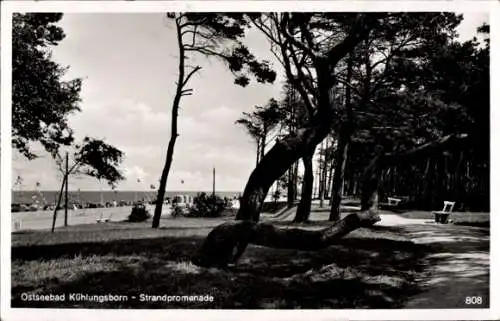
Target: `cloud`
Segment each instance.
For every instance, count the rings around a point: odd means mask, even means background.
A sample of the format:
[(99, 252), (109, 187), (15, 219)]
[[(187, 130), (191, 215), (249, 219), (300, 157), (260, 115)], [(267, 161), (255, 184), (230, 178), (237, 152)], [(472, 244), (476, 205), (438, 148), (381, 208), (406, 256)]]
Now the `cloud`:
[[(118, 184), (118, 189), (138, 189), (137, 176), (143, 176), (145, 181), (144, 188), (149, 189), (150, 184), (157, 184), (165, 162), (167, 148), (171, 133), (171, 105), (177, 77), (177, 48), (171, 44), (175, 41), (175, 31), (163, 25), (162, 15), (140, 14), (66, 14), (61, 23), (68, 37), (53, 49), (54, 59), (70, 67), (68, 77), (84, 77), (81, 95), (81, 112), (71, 116), (69, 122), (78, 140), (86, 136), (102, 139), (123, 151), (125, 155), (122, 166), (127, 180)], [(194, 95), (182, 98), (178, 117), (178, 137), (168, 181), (168, 189), (212, 189), (212, 167), (217, 169), (217, 187), (224, 190), (241, 190), (255, 164), (255, 144), (242, 128), (234, 124), (243, 111), (251, 111), (255, 105), (263, 105), (272, 97), (279, 95), (281, 85), (277, 82), (274, 86), (252, 83), (244, 89), (233, 84), (234, 77), (220, 61), (198, 57), (188, 62), (202, 64), (202, 71), (191, 79), (189, 87), (194, 89)], [(43, 178), (48, 189), (58, 189), (58, 175), (52, 159), (48, 156), (43, 159), (31, 162), (16, 160), (16, 171), (31, 178), (25, 179), (26, 187)], [(73, 188), (98, 189), (106, 185), (91, 178), (72, 179)], [(251, 46), (261, 53), (268, 53), (268, 42), (259, 40), (255, 35), (250, 38)]]
[(131, 167), (125, 167), (124, 172), (126, 179), (135, 180), (139, 180), (143, 181), (145, 179), (149, 177), (149, 175), (142, 167), (135, 165)]

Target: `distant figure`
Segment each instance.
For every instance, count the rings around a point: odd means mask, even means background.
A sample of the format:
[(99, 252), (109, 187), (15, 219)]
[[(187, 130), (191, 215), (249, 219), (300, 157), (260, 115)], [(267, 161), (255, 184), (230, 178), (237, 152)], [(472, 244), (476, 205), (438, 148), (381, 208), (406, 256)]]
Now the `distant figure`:
[(117, 207), (117, 205), (118, 205), (116, 200), (113, 200), (113, 207)]

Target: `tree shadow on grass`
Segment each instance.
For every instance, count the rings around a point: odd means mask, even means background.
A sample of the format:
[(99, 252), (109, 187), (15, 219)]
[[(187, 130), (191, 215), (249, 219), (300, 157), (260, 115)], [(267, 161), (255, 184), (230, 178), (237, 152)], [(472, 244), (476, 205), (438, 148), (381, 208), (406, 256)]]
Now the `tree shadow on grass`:
[[(400, 308), (409, 296), (418, 292), (419, 288), (415, 280), (424, 273), (428, 263), (425, 258), (429, 246), (395, 239), (357, 237), (347, 236), (338, 244), (319, 251), (306, 251), (275, 249), (250, 245), (236, 266), (224, 269), (200, 268), (189, 263), (203, 241), (203, 237), (166, 237), (89, 243), (69, 243), (63, 244), (13, 247), (12, 251), (13, 267), (18, 270), (30, 262), (53, 260), (70, 260), (75, 257), (96, 257), (109, 267), (104, 271), (83, 272), (70, 278), (56, 277), (32, 283), (13, 277), (12, 307), (67, 307), (92, 308), (323, 308)], [(129, 300), (125, 302), (35, 302), (20, 301), (20, 294), (27, 291), (39, 293), (61, 293), (112, 294), (129, 295)], [(214, 302), (145, 302), (140, 300), (140, 293), (152, 295), (214, 295)], [(372, 226), (373, 231), (386, 232), (384, 228)]]

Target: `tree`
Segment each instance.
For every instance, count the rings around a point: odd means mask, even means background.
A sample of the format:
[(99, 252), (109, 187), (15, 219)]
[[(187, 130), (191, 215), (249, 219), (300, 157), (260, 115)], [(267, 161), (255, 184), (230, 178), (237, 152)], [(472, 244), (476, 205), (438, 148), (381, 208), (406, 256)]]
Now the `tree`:
[[(335, 20), (324, 14), (308, 14), (270, 13), (251, 18), (252, 23), (268, 37), (272, 44), (272, 51), (277, 57), (286, 71), (287, 78), (299, 92), (311, 116), (307, 124), (277, 142), (265, 156), (251, 174), (244, 191), (239, 211), (236, 217), (237, 222), (224, 224), (211, 231), (204, 243), (198, 256), (192, 261), (201, 265), (223, 265), (235, 261), (244, 251), (249, 242), (271, 246), (285, 245), (292, 246), (303, 241), (307, 243), (303, 237), (307, 232), (292, 230), (288, 233), (282, 234), (273, 227), (266, 224), (258, 224), (261, 206), (270, 187), (298, 159), (311, 152), (326, 136), (331, 130), (333, 114), (333, 88), (335, 81), (333, 76), (335, 67), (339, 61), (355, 47), (365, 36), (368, 30), (377, 24), (377, 15), (370, 16), (362, 15), (341, 15), (341, 19)], [(373, 211), (368, 211), (352, 214), (327, 230), (314, 234), (320, 240), (331, 240), (367, 224), (372, 224), (381, 218)], [(326, 30), (333, 25), (343, 26), (344, 33), (334, 46), (320, 46)], [(315, 72), (315, 77), (309, 76), (311, 71)], [(323, 241), (314, 244), (319, 246)]]
[[(118, 167), (121, 163), (123, 158), (123, 152), (116, 148), (106, 143), (102, 140), (85, 137), (81, 144), (74, 145), (74, 151), (72, 154), (72, 165), (69, 164), (69, 158), (68, 151), (64, 158), (59, 150), (54, 156), (59, 169), (63, 176), (63, 180), (61, 186), (57, 202), (54, 211), (52, 227), (52, 232), (54, 232), (55, 224), (57, 216), (57, 211), (60, 205), (64, 186), (66, 186), (66, 204), (65, 208), (67, 216), (67, 205), (68, 200), (67, 189), (70, 176), (84, 175), (96, 178), (100, 181), (105, 180), (113, 189), (119, 181), (125, 179)], [(67, 218), (65, 215), (65, 223)]]
[[(462, 43), (452, 39), (434, 39), (430, 38), (421, 47), (403, 52), (404, 56), (395, 64), (393, 73), (398, 88), (404, 80), (405, 87), (397, 97), (401, 97), (404, 105), (417, 103), (422, 106), (428, 106), (424, 126), (419, 121), (410, 123), (416, 138), (422, 143), (449, 137), (461, 137), (460, 144), (447, 144), (446, 152), (414, 158), (412, 170), (426, 177), (422, 185), (409, 181), (411, 177), (396, 180), (400, 189), (405, 188), (415, 190), (416, 199), (423, 208), (434, 207), (444, 199), (454, 198), (473, 207), (485, 209), (489, 203), (489, 145), (483, 143), (489, 140), (489, 43), (487, 37), (482, 44), (476, 39)], [(399, 163), (391, 167), (402, 172), (407, 170)]]
[(63, 29), (56, 24), (62, 19), (63, 13), (13, 13), (12, 46), (12, 146), (30, 160), (38, 156), (31, 151), (30, 142), (40, 142), (47, 151), (53, 155), (57, 152), (61, 145), (70, 145), (73, 140), (72, 131), (68, 123), (68, 116), (80, 110), (79, 104), (82, 79), (63, 80), (68, 68), (60, 65), (52, 60), (51, 47), (59, 44), (65, 37)]
[[(338, 135), (336, 165), (332, 188), (332, 204), (330, 219), (334, 221), (340, 219), (340, 206), (342, 183), (346, 166), (346, 161), (352, 138), (360, 130), (365, 131), (372, 142), (367, 143), (373, 154), (376, 145), (380, 143), (380, 138), (387, 142), (400, 140), (401, 133), (408, 139), (415, 130), (406, 125), (413, 115), (411, 106), (408, 111), (397, 110), (385, 101), (381, 101), (381, 96), (390, 97), (395, 97), (400, 94), (399, 90), (400, 80), (397, 86), (393, 86), (392, 81), (394, 77), (392, 72), (395, 65), (398, 61), (407, 61), (403, 53), (409, 50), (415, 51), (431, 42), (438, 46), (441, 40), (450, 38), (455, 35), (454, 30), (462, 18), (451, 13), (424, 13), (400, 14), (388, 14), (381, 22), (381, 27), (371, 31), (366, 39), (349, 55), (345, 72), (338, 77), (340, 83), (345, 89), (345, 107), (339, 118), (337, 129)], [(394, 124), (394, 114), (397, 114), (398, 123)], [(418, 59), (426, 59), (421, 54)], [(367, 150), (362, 156), (366, 159)], [(365, 162), (362, 166), (366, 166), (369, 162)]]
[(308, 221), (310, 214), (311, 206), (312, 202), (313, 184), (314, 179), (313, 168), (313, 163), (312, 161), (314, 153), (314, 149), (311, 153), (302, 157), (302, 160), (304, 168), (304, 176), (302, 184), (301, 196), (299, 204), (297, 208), (296, 214), (293, 220), (294, 223), (304, 222)]
[[(315, 250), (329, 245), (356, 228), (371, 225), (380, 220), (377, 213), (379, 181), (381, 170), (395, 164), (406, 162), (433, 154), (463, 143), (470, 135), (456, 131), (449, 134), (429, 136), (427, 140), (421, 135), (413, 137), (398, 130), (391, 136), (386, 136), (388, 130), (393, 128), (379, 128), (380, 131), (358, 130), (357, 136), (365, 135), (365, 144), (369, 152), (365, 157), (364, 172), (360, 175), (362, 190), (362, 207), (360, 212), (351, 214), (321, 231), (307, 231), (299, 229), (281, 229), (266, 223), (258, 223), (260, 207), (270, 185), (288, 169), (294, 162), (321, 142), (334, 124), (333, 91), (335, 84), (334, 69), (342, 58), (350, 52), (356, 52), (357, 44), (370, 47), (370, 34), (375, 33), (382, 39), (393, 37), (395, 33), (414, 32), (421, 34), (433, 29), (425, 29), (432, 23), (442, 24), (441, 32), (423, 41), (434, 46), (446, 44), (453, 34), (446, 31), (449, 26), (457, 25), (459, 20), (455, 15), (440, 13), (416, 16), (412, 19), (404, 19), (408, 14), (357, 15), (331, 14), (276, 14), (270, 13), (252, 21), (273, 43), (274, 52), (286, 70), (287, 76), (301, 94), (312, 116), (310, 122), (295, 134), (284, 137), (270, 150), (252, 173), (245, 189), (236, 221), (223, 224), (215, 228), (210, 232), (193, 262), (205, 266), (223, 266), (237, 260), (249, 243), (273, 247)], [(413, 114), (413, 120), (422, 110), (417, 107), (429, 108), (443, 105), (442, 101), (435, 102), (436, 92), (426, 91), (424, 86), (415, 92), (402, 87), (404, 80), (400, 80), (398, 89), (395, 77), (390, 79), (391, 85), (377, 95), (375, 102), (370, 95), (360, 95), (361, 99), (352, 102), (353, 107), (360, 102), (359, 107), (368, 108), (373, 117), (356, 119), (362, 128), (377, 119), (372, 108), (382, 107), (381, 119), (386, 120), (389, 113), (401, 113), (397, 108), (404, 108), (405, 115)], [(372, 75), (378, 75), (385, 81), (386, 73), (394, 70), (392, 63), (386, 71), (373, 68), (366, 69), (368, 59), (365, 51), (364, 70), (370, 73), (362, 88), (373, 91)], [(316, 31), (325, 29), (337, 31), (330, 37)], [(416, 59), (417, 67), (427, 60), (420, 54)], [(418, 44), (423, 40), (419, 38), (416, 43), (408, 48), (409, 55)], [(321, 42), (324, 38), (335, 39), (335, 44)], [(407, 63), (403, 63), (407, 75), (412, 76)], [(410, 123), (404, 123), (405, 128), (411, 128)], [(426, 126), (418, 126), (419, 131)]]
[(340, 126), (336, 149), (334, 175), (332, 180), (331, 195), (331, 206), (329, 218), (330, 221), (336, 221), (340, 220), (340, 205), (342, 197), (342, 187), (344, 180), (345, 167), (346, 167), (349, 145), (353, 129), (353, 125), (352, 123), (353, 119), (351, 101), (351, 88), (352, 68), (353, 60), (352, 53), (350, 53), (348, 57), (345, 96), (344, 100), (345, 108), (345, 114), (346, 118)]
[[(258, 164), (260, 159), (264, 158), (265, 149), (268, 144), (267, 138), (270, 132), (279, 124), (283, 117), (283, 112), (275, 99), (271, 98), (265, 107), (257, 106), (255, 112), (249, 113), (243, 112), (244, 117), (237, 120), (236, 123), (244, 126), (249, 134), (257, 143), (257, 159), (256, 164)], [(270, 140), (271, 141), (276, 138), (277, 134)]]
[(237, 40), (244, 36), (244, 27), (248, 24), (241, 14), (236, 13), (225, 15), (214, 13), (168, 13), (167, 18), (174, 21), (179, 54), (178, 71), (178, 78), (176, 84), (176, 91), (172, 102), (171, 119), (171, 136), (169, 141), (165, 163), (161, 175), (154, 215), (152, 222), (153, 229), (159, 227), (166, 186), (173, 158), (175, 144), (178, 136), (178, 114), (181, 98), (192, 94), (193, 90), (185, 88), (192, 76), (201, 69), (201, 66), (188, 66), (186, 63), (189, 53), (196, 53), (211, 57), (219, 58), (228, 64), (229, 68), (236, 76), (235, 83), (241, 86), (246, 86), (249, 82), (249, 78), (241, 71), (245, 71), (256, 76), (257, 80), (261, 82), (274, 81), (275, 74), (269, 67), (267, 62), (258, 62), (254, 56), (250, 54), (247, 48)]

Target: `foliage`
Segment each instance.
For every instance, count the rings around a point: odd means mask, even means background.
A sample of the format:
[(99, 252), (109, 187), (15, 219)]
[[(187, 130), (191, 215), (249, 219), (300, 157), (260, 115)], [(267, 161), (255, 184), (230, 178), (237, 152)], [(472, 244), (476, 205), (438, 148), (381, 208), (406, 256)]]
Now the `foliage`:
[(274, 203), (278, 202), (278, 201), (280, 198), (282, 194), (282, 191), (279, 189), (277, 189), (273, 192), (272, 196)]
[(283, 109), (275, 99), (270, 99), (268, 103), (264, 107), (260, 106), (256, 106), (255, 109), (252, 113), (243, 112), (243, 117), (235, 121), (235, 123), (244, 126), (251, 137), (257, 142), (258, 150), (258, 154), (262, 155), (268, 142), (266, 140), (270, 132), (277, 127), (280, 122), (284, 119), (285, 115)]
[[(455, 28), (462, 17), (437, 13), (429, 16), (409, 15), (409, 19), (418, 18), (421, 22), (432, 18), (437, 24), (429, 24), (426, 32), (416, 33), (402, 30), (398, 32), (406, 37), (395, 38), (391, 41), (392, 54), (379, 55), (383, 59), (380, 63), (372, 56), (367, 62), (365, 53), (380, 50), (373, 45), (369, 47), (360, 46), (356, 54), (354, 80), (354, 111), (356, 129), (349, 159), (348, 180), (356, 180), (356, 170), (366, 165), (369, 160), (366, 155), (373, 155), (377, 150), (388, 153), (401, 153), (428, 142), (435, 141), (448, 135), (469, 135), (458, 144), (449, 145), (444, 149), (430, 156), (412, 158), (411, 164), (396, 164), (382, 174), (382, 194), (395, 193), (414, 196), (419, 208), (430, 209), (440, 205), (445, 198), (463, 201), (471, 209), (488, 210), (489, 144), (484, 144), (489, 138), (489, 43), (487, 37), (483, 43), (475, 39), (461, 43), (454, 38)], [(366, 88), (370, 89), (370, 95), (363, 98)], [(487, 32), (488, 27), (484, 26), (478, 30)], [(370, 74), (367, 66), (375, 66)]]
[(105, 179), (111, 186), (115, 186), (118, 181), (124, 179), (124, 177), (118, 168), (123, 158), (123, 152), (101, 140), (85, 137), (81, 146), (77, 146), (78, 149), (75, 155), (75, 159), (78, 164), (80, 170), (84, 170), (85, 174), (98, 179), (98, 180)]
[(151, 216), (145, 205), (141, 202), (136, 202), (133, 206), (131, 213), (128, 218), (128, 222), (142, 222), (148, 220)]
[(171, 214), (173, 218), (179, 217), (184, 215), (186, 207), (184, 206), (180, 206), (177, 202), (173, 202), (172, 205), (172, 214)]
[[(111, 187), (115, 187), (117, 183), (125, 178), (119, 168), (124, 156), (123, 152), (113, 146), (106, 143), (102, 140), (85, 137), (81, 143), (73, 145), (72, 162), (68, 169), (68, 175), (86, 175), (101, 180), (105, 180)], [(63, 174), (66, 173), (64, 166), (65, 162), (60, 152), (54, 155), (58, 168)]]
[(189, 13), (168, 13), (166, 18), (173, 19), (177, 19), (182, 30), (183, 51), (197, 53), (210, 57), (216, 58), (224, 62), (235, 77), (234, 83), (243, 87), (250, 83), (250, 77), (254, 77), (257, 82), (264, 83), (273, 83), (276, 77), (276, 73), (272, 70), (270, 62), (265, 60), (260, 61), (251, 53), (246, 45), (241, 41), (245, 36), (245, 32), (249, 28), (250, 23), (246, 15), (242, 13)]
[(62, 13), (14, 13), (13, 18), (12, 41), (12, 77), (13, 81), (12, 94), (12, 144), (19, 152), (29, 159), (37, 157), (30, 149), (30, 142), (40, 142), (47, 151), (52, 154), (56, 153), (61, 145), (69, 145), (73, 140), (72, 131), (68, 123), (68, 116), (80, 110), (79, 104), (82, 79), (63, 80), (68, 68), (60, 65), (52, 60), (51, 47), (59, 44), (65, 37), (63, 29), (56, 24), (62, 19)]
[(203, 192), (198, 194), (194, 197), (193, 201), (193, 205), (190, 210), (189, 216), (196, 217), (217, 217), (221, 216), (225, 208), (225, 202), (221, 197), (217, 195), (209, 194)]

